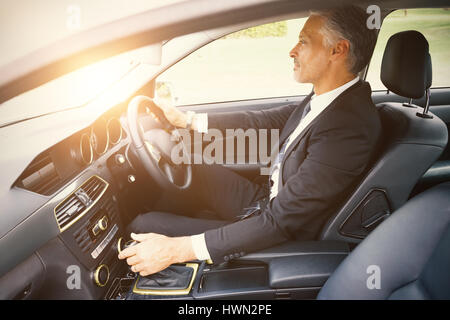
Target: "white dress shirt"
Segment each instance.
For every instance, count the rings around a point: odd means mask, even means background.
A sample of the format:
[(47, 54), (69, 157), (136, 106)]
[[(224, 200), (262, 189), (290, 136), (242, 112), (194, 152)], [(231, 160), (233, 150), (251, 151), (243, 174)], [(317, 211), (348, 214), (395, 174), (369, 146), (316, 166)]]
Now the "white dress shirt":
[[(315, 95), (315, 94), (311, 97), (310, 104), (311, 109), (306, 116), (302, 119), (294, 130), (290, 135), (285, 150), (287, 150), (290, 145), (301, 133), (305, 127), (306, 127), (323, 111), (343, 92), (358, 81), (360, 77), (355, 77), (354, 79), (335, 89), (327, 92), (320, 95)], [(271, 179), (273, 183), (270, 192), (270, 200), (277, 196), (279, 188), (279, 176), (281, 161), (272, 170)]]
[[(342, 93), (358, 81), (360, 77), (355, 77), (354, 79), (335, 89), (319, 95), (314, 94), (311, 98), (310, 105), (311, 109), (305, 117), (300, 121), (298, 125), (290, 135), (285, 150), (287, 150), (289, 146), (300, 134), (304, 129)], [(210, 255), (207, 248), (204, 233), (191, 236), (191, 240), (194, 252), (198, 260), (211, 260)], [(270, 201), (277, 196), (279, 188), (279, 176), (281, 161), (278, 165), (272, 169), (271, 179), (273, 183), (270, 192)], [(208, 119), (206, 113), (194, 114), (193, 121), (196, 125), (198, 132), (208, 133)]]

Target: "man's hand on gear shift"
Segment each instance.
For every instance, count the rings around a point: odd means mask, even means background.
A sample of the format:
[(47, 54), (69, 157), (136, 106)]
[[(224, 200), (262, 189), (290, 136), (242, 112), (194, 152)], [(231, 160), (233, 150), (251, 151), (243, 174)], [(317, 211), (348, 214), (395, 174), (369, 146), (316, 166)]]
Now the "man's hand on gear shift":
[(132, 233), (130, 237), (138, 243), (121, 251), (118, 258), (122, 260), (126, 259), (127, 263), (133, 272), (140, 273), (141, 277), (156, 273), (175, 263), (180, 263), (196, 259), (195, 253), (192, 246), (191, 238), (187, 236), (183, 237), (166, 237), (168, 236), (153, 233), (141, 234), (136, 234)]

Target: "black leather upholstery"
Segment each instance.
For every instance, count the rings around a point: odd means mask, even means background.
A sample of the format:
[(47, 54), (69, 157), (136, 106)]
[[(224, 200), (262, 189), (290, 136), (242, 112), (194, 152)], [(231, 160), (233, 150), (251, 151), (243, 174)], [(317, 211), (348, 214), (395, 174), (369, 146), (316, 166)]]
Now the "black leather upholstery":
[(301, 288), (322, 287), (330, 275), (343, 260), (348, 255), (344, 254), (306, 254), (304, 255), (300, 255), (275, 259), (270, 262), (269, 267), (269, 287), (279, 289), (286, 288)]
[[(318, 299), (450, 299), (450, 183), (443, 183), (413, 198), (396, 212), (393, 216), (383, 223), (362, 242), (340, 265), (328, 280), (318, 295)], [(367, 283), (370, 275), (367, 270), (371, 266), (379, 266), (380, 288), (369, 289)]]
[(188, 288), (188, 287), (193, 275), (193, 269), (189, 267), (176, 265), (172, 265), (157, 273), (144, 277), (138, 277), (136, 285), (136, 288), (140, 290), (156, 290), (169, 289), (173, 290), (180, 289), (184, 289)]
[(427, 66), (429, 47), (427, 40), (420, 32), (411, 30), (397, 33), (390, 37), (387, 43), (382, 60), (381, 73), (381, 79), (384, 85), (390, 90), (399, 95), (412, 98), (421, 98), (425, 92), (427, 80)]
[[(377, 105), (383, 128), (383, 141), (381, 141), (379, 155), (370, 168), (368, 172), (349, 199), (345, 201), (343, 205), (329, 220), (324, 227), (320, 236), (320, 240), (332, 240), (358, 242), (364, 237), (360, 234), (368, 234), (370, 230), (359, 229), (354, 235), (342, 232), (344, 225), (354, 213), (356, 208), (364, 204), (365, 198), (372, 190), (383, 190), (386, 194), (391, 211), (394, 211), (406, 202), (412, 190), (420, 178), (439, 157), (445, 148), (448, 138), (448, 131), (444, 122), (436, 116), (430, 119), (426, 119), (416, 116), (417, 112), (421, 113), (423, 109), (406, 107), (399, 103), (385, 103)], [(412, 92), (421, 89), (420, 98), (432, 82), (432, 73), (431, 58), (428, 52), (428, 44), (424, 37), (416, 31), (407, 31), (393, 35), (389, 40), (384, 54), (381, 77), (386, 80), (385, 84), (390, 90), (413, 98)], [(411, 73), (409, 65), (414, 69)]]
[(286, 258), (297, 256), (314, 255), (347, 255), (350, 251), (349, 245), (345, 242), (327, 241), (288, 241), (276, 246), (275, 246), (255, 252), (252, 252), (236, 259), (238, 261), (253, 261), (264, 262), (268, 264), (273, 260), (277, 259)]
[(418, 109), (404, 107), (399, 103), (385, 103), (378, 106), (383, 128), (383, 147), (380, 155), (351, 196), (340, 209), (332, 216), (324, 227), (320, 236), (320, 240), (333, 240), (355, 242), (359, 243), (360, 239), (346, 236), (341, 233), (341, 228), (353, 211), (372, 189), (381, 189), (385, 191), (392, 211), (396, 210), (407, 201), (412, 190), (419, 179), (435, 161), (439, 158), (446, 146), (448, 137), (448, 131), (444, 122), (436, 116), (431, 119), (424, 119), (415, 115)]

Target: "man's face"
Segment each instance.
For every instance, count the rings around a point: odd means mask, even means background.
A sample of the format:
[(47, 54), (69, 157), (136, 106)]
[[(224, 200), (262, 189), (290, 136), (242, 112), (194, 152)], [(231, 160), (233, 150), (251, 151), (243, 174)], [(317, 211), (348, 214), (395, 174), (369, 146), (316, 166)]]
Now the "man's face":
[(299, 35), (299, 41), (295, 47), (290, 52), (290, 57), (294, 58), (294, 77), (297, 82), (306, 83), (316, 83), (319, 78), (320, 80), (325, 72), (326, 72), (329, 62), (330, 49), (324, 46), (323, 41), (323, 36), (319, 31), (323, 23), (323, 18), (316, 16), (311, 16), (306, 22)]

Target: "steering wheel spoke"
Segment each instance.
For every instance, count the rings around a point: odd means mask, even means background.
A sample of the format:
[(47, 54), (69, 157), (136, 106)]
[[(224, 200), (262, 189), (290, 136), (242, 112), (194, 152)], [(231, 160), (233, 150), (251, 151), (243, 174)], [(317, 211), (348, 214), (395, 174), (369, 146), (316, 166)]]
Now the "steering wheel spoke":
[[(192, 166), (188, 163), (175, 164), (171, 158), (171, 154), (174, 147), (181, 143), (184, 151), (186, 150), (186, 146), (180, 136), (177, 137), (177, 131), (164, 117), (163, 112), (154, 104), (152, 99), (144, 96), (136, 96), (129, 102), (127, 114), (131, 140), (143, 165), (146, 170), (160, 186), (166, 189), (176, 189), (181, 190), (186, 189), (191, 185), (192, 177)], [(139, 121), (141, 117), (147, 117), (146, 121), (145, 130)], [(148, 114), (153, 114), (157, 117), (159, 121), (155, 122)]]
[(161, 152), (154, 146), (149, 142), (147, 141), (145, 141), (145, 146), (148, 152), (156, 162), (157, 163), (159, 163), (161, 159)]
[(169, 164), (165, 163), (162, 166), (165, 173), (168, 179), (171, 183), (175, 183), (175, 180), (172, 167)]

